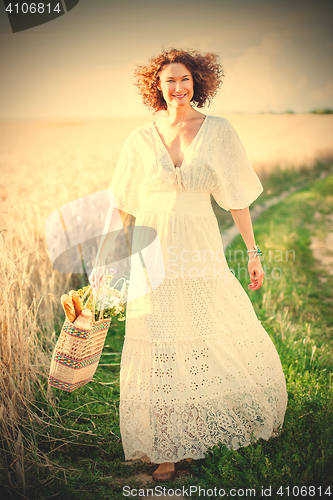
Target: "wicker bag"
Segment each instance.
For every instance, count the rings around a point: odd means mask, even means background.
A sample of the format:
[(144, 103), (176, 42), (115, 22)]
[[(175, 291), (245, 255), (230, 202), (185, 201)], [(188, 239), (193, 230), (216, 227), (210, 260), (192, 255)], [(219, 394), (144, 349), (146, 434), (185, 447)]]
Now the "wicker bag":
[[(104, 299), (98, 321), (93, 321), (91, 330), (87, 331), (77, 327), (66, 318), (53, 352), (48, 380), (48, 384), (63, 390), (72, 391), (88, 383), (93, 377), (99, 362), (109, 327), (111, 322), (111, 318), (102, 318), (104, 307)], [(86, 304), (93, 294), (93, 311), (95, 311), (95, 299), (92, 287), (90, 286), (82, 298), (82, 302), (86, 295), (90, 292)]]

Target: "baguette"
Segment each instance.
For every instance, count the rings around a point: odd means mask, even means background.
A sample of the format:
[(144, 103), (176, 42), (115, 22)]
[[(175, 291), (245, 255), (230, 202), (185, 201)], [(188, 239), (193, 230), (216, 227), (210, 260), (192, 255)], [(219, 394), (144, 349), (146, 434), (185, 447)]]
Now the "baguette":
[(81, 299), (75, 290), (71, 290), (70, 292), (69, 290), (69, 295), (71, 298), (74, 306), (76, 317), (78, 317), (81, 313), (84, 308), (82, 303)]
[(61, 303), (65, 312), (66, 316), (70, 322), (72, 322), (76, 319), (76, 315), (74, 305), (72, 299), (69, 295), (65, 294), (64, 293), (61, 297)]

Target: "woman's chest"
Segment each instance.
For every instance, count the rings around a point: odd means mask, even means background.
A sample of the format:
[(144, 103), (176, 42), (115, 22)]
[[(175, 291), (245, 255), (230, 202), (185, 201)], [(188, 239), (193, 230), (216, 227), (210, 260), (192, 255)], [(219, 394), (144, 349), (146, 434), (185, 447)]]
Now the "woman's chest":
[(202, 125), (202, 120), (183, 127), (176, 126), (172, 127), (158, 124), (154, 125), (157, 133), (161, 141), (171, 160), (174, 167), (181, 167), (185, 157), (196, 137)]
[(180, 167), (175, 169), (174, 159), (159, 137), (151, 129), (141, 144), (140, 150), (145, 173), (144, 185), (148, 188), (166, 190), (172, 189), (180, 180), (184, 189), (191, 190), (200, 190), (213, 189), (217, 182), (217, 173), (215, 167), (215, 142), (212, 136), (208, 134), (203, 134), (199, 137), (195, 138), (195, 143), (191, 143), (180, 159)]

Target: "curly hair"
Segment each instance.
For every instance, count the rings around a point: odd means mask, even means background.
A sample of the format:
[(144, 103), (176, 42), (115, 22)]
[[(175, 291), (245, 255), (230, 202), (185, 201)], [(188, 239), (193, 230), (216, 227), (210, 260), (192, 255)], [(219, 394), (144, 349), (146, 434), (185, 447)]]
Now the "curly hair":
[(143, 103), (155, 112), (167, 109), (167, 105), (161, 93), (158, 89), (159, 77), (159, 72), (167, 65), (171, 63), (182, 63), (191, 73), (194, 85), (194, 94), (191, 100), (198, 108), (202, 108), (208, 102), (208, 106), (223, 82), (224, 72), (223, 67), (218, 61), (218, 55), (213, 53), (207, 53), (203, 55), (194, 50), (185, 50), (172, 48), (164, 51), (159, 55), (151, 58), (148, 65), (137, 65), (134, 74), (136, 79), (135, 84), (137, 86), (142, 97)]

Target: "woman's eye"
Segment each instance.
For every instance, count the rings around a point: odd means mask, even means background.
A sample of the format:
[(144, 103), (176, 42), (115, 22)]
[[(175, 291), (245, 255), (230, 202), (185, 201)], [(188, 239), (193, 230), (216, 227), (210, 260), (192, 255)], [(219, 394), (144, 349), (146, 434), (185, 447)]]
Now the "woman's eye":
[[(173, 80), (168, 80), (165, 82), (169, 83), (173, 83)], [(189, 80), (189, 78), (183, 78), (183, 82), (185, 80)]]

